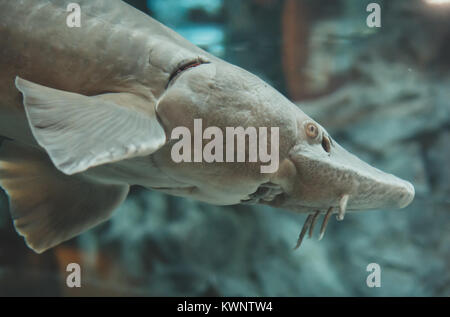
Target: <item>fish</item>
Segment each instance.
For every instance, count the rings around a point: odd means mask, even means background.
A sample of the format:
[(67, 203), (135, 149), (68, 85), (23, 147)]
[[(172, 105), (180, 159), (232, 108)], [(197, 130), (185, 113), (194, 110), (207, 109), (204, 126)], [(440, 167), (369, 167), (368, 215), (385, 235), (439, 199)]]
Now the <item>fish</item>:
[[(79, 0), (81, 27), (67, 26), (69, 0), (0, 0), (0, 163), (0, 185), (8, 195), (10, 212), (16, 230), (32, 250), (41, 253), (109, 219), (114, 211), (127, 197), (130, 186), (138, 185), (147, 189), (217, 205), (260, 204), (308, 214), (297, 243), (298, 248), (305, 235), (311, 235), (320, 216), (325, 216), (319, 233), (321, 239), (332, 214), (342, 221), (347, 212), (362, 210), (404, 208), (414, 199), (414, 188), (411, 183), (369, 165), (341, 147), (322, 126), (307, 115), (296, 105), (260, 78), (199, 48), (169, 28), (120, 0)], [(201, 119), (205, 127), (214, 127), (224, 130), (228, 127), (258, 128), (277, 127), (278, 139), (272, 139), (272, 131), (265, 136), (265, 140), (277, 144), (278, 167), (272, 171), (261, 173), (262, 160), (237, 162), (174, 161), (172, 150), (179, 140), (173, 138), (173, 130), (184, 126), (194, 135), (194, 121)]]

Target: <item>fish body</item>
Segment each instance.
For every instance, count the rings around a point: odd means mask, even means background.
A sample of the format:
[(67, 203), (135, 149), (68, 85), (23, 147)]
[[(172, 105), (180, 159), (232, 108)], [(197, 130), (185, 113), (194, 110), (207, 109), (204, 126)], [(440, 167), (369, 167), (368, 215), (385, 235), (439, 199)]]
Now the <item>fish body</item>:
[[(137, 185), (174, 195), (191, 198), (218, 205), (229, 205), (241, 203), (260, 203), (301, 212), (327, 213), (333, 207), (343, 219), (346, 210), (385, 208), (402, 208), (410, 203), (415, 191), (410, 183), (371, 167), (340, 147), (322, 127), (269, 85), (254, 75), (205, 52), (163, 25), (119, 0), (77, 1), (81, 9), (81, 27), (68, 27), (67, 21), (69, 1), (38, 0), (0, 1), (0, 136), (7, 138), (0, 149), (0, 184), (9, 195), (11, 212), (16, 228), (33, 250), (42, 252), (109, 218), (114, 209), (125, 199), (130, 185)], [(196, 138), (196, 120), (201, 120), (204, 129), (212, 126), (224, 132), (229, 127), (255, 128), (256, 132), (266, 128), (277, 128), (267, 135), (268, 148), (276, 144), (277, 168), (269, 172), (261, 172), (266, 163), (259, 160), (236, 162), (177, 161), (173, 159), (173, 149), (177, 142), (172, 136), (177, 127), (185, 127)], [(191, 145), (192, 153), (208, 143), (203, 134), (198, 142)]]

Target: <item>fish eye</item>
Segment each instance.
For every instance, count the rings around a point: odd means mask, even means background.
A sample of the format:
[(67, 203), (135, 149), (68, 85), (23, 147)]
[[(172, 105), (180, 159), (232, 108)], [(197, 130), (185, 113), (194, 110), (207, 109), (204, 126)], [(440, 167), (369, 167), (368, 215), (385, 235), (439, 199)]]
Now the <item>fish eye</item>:
[(308, 123), (305, 127), (305, 131), (308, 137), (312, 138), (316, 138), (318, 136), (319, 132), (319, 130), (317, 126), (313, 123)]
[(324, 135), (322, 139), (322, 143), (321, 144), (323, 149), (328, 153), (330, 153), (331, 147), (331, 143), (329, 138), (328, 137)]

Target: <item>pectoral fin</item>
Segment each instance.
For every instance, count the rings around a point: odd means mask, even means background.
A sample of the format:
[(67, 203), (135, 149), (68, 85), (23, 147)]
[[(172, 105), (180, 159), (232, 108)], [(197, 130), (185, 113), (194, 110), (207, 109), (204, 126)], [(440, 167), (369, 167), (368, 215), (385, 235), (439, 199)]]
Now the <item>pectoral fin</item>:
[(25, 237), (26, 242), (30, 248), (39, 253), (73, 237), (94, 226), (108, 219), (113, 211), (125, 198), (129, 189), (129, 185), (110, 185), (91, 182), (81, 175), (69, 176), (62, 173), (55, 168), (45, 153), (38, 150), (20, 145), (16, 142), (4, 141), (0, 148), (0, 186), (5, 189), (10, 199), (10, 210), (17, 232)]
[(138, 97), (128, 94), (111, 94), (91, 97), (50, 88), (33, 83), (17, 77), (16, 86), (22, 93), (24, 97), (24, 106), (32, 132), (39, 145), (46, 150), (55, 166), (65, 174), (70, 175), (84, 171), (88, 168), (129, 158), (149, 155), (166, 143), (165, 131), (158, 121), (154, 109), (154, 105), (150, 104), (144, 113), (128, 105), (138, 101)]

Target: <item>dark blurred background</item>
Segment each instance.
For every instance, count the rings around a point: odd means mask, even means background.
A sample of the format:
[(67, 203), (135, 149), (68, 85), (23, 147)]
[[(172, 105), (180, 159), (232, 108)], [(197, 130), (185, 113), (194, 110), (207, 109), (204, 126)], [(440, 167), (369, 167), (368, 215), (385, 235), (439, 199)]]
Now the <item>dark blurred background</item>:
[[(219, 207), (133, 188), (131, 195), (108, 222), (41, 255), (34, 254), (14, 232), (3, 191), (0, 197), (0, 295), (52, 295), (75, 296), (136, 295), (183, 296), (208, 295), (251, 296), (450, 296), (450, 4), (436, 4), (433, 0), (375, 1), (382, 6), (382, 28), (368, 28), (366, 22), (368, 1), (334, 0), (129, 0), (127, 2), (174, 29), (189, 40), (216, 55), (256, 74), (274, 86), (324, 126), (341, 145), (375, 166), (412, 182), (416, 190), (416, 198), (410, 206), (400, 211), (373, 211), (348, 215), (342, 224), (331, 219), (324, 241), (306, 240), (299, 251), (292, 251), (305, 216), (261, 206), (240, 206)], [(66, 265), (72, 261), (82, 266), (82, 287), (77, 290), (65, 287)], [(381, 288), (368, 288), (366, 266), (373, 261), (381, 266)]]

